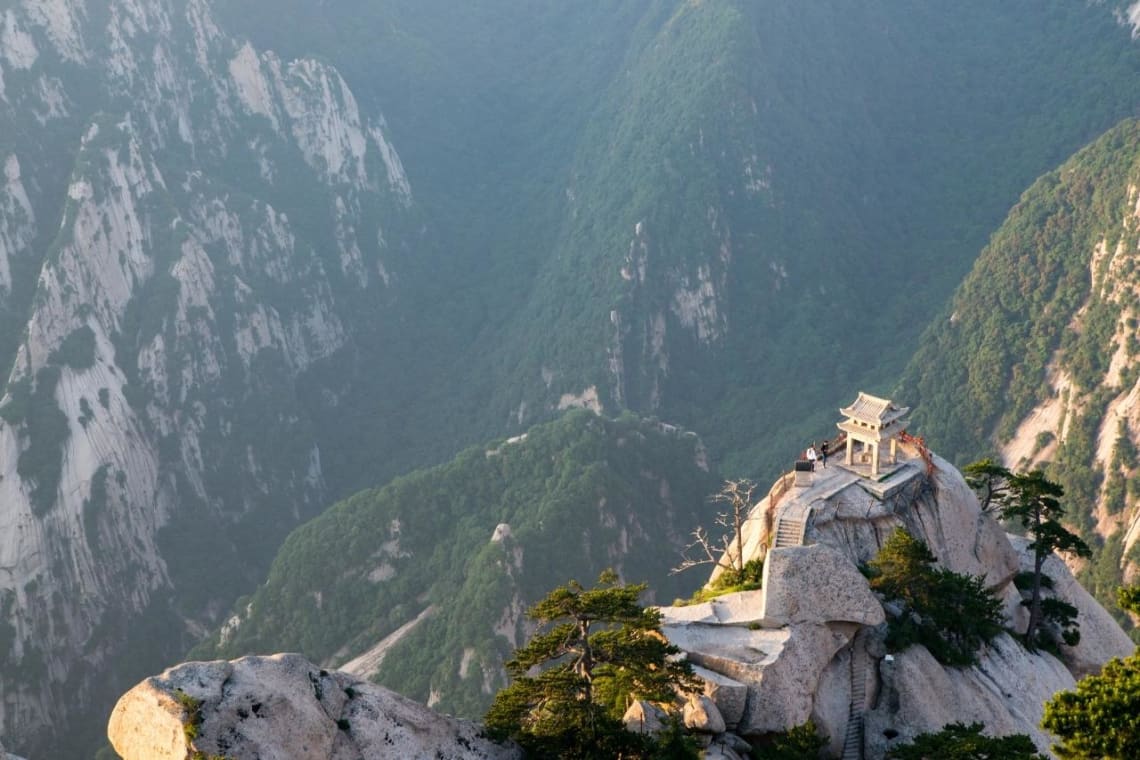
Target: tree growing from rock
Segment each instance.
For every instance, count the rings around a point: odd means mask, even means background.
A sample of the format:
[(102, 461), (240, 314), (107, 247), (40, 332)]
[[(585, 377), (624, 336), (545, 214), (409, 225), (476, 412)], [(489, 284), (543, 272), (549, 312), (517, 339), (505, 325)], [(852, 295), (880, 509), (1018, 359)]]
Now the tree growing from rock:
[(968, 484), (977, 494), (982, 511), (988, 513), (993, 509), (1000, 509), (1010, 494), (1010, 482), (1014, 477), (1012, 472), (1007, 468), (1000, 465), (990, 458), (986, 458), (972, 463), (963, 468), (962, 472)]
[(876, 557), (868, 563), (866, 570), (871, 588), (898, 609), (889, 617), (887, 645), (898, 652), (915, 643), (925, 646), (937, 660), (946, 665), (965, 666), (976, 662), (978, 648), (1002, 632), (1001, 602), (984, 586), (981, 578), (960, 574), (935, 566), (936, 559), (924, 542), (899, 529), (890, 536)]
[(749, 516), (756, 486), (751, 480), (727, 480), (721, 490), (709, 498), (711, 502), (727, 506), (716, 514), (714, 521), (722, 530), (723, 534), (718, 538), (711, 537), (703, 526), (698, 526), (692, 533), (693, 540), (682, 553), (682, 562), (671, 571), (675, 573), (700, 565), (713, 564), (720, 568), (724, 574), (729, 576), (724, 585), (734, 585), (744, 582), (747, 563), (744, 558), (743, 545), (743, 527)]
[(829, 741), (821, 735), (813, 722), (809, 721), (784, 732), (771, 735), (764, 740), (754, 740), (752, 755), (753, 760), (818, 760)]
[(1000, 737), (991, 737), (983, 734), (984, 724), (975, 722), (968, 726), (962, 723), (947, 724), (941, 731), (921, 734), (910, 743), (893, 747), (887, 753), (886, 760), (1046, 760), (1045, 756), (1040, 754), (1029, 737), (1023, 734)]
[(966, 466), (965, 471), (968, 482), (979, 491), (983, 509), (993, 506), (998, 509), (1002, 518), (1018, 523), (1032, 540), (1029, 547), (1034, 557), (1033, 571), (1018, 585), (1030, 595), (1024, 603), (1029, 611), (1029, 619), (1023, 637), (1026, 647), (1032, 650), (1055, 644), (1051, 635), (1043, 630), (1043, 623), (1050, 622), (1056, 625), (1064, 642), (1074, 646), (1079, 640), (1079, 631), (1075, 619), (1076, 609), (1061, 600), (1044, 598), (1042, 590), (1052, 584), (1043, 573), (1044, 561), (1055, 552), (1067, 553), (1082, 557), (1091, 557), (1091, 550), (1081, 538), (1064, 527), (1062, 520), (1066, 512), (1060, 501), (1065, 492), (1061, 485), (1048, 479), (1041, 469), (1016, 474), (987, 458)]
[(586, 589), (574, 581), (553, 590), (527, 613), (541, 628), (506, 665), (513, 682), (497, 694), (484, 722), (496, 736), (513, 738), (530, 754), (542, 757), (579, 758), (646, 758), (662, 756), (663, 749), (654, 740), (625, 730), (620, 718), (634, 698), (665, 702), (673, 701), (677, 691), (697, 687), (688, 663), (671, 658), (680, 652), (660, 633), (660, 612), (643, 608), (637, 601), (646, 584), (621, 584), (613, 571), (605, 571), (593, 589)]

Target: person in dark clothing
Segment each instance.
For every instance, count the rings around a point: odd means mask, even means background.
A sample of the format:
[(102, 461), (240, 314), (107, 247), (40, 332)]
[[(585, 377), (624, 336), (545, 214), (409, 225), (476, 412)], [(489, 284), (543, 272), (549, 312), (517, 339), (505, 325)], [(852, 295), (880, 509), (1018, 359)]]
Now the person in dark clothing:
[(826, 468), (829, 451), (829, 442), (825, 439), (822, 443), (820, 449), (821, 458), (823, 467)]

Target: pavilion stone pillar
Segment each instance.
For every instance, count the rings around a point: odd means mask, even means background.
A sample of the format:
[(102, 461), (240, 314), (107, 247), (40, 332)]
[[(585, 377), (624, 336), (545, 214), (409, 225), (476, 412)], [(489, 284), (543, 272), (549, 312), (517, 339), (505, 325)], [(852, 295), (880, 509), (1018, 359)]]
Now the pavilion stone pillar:
[(849, 465), (853, 464), (853, 453), (854, 439), (849, 435), (846, 440), (845, 464)]
[(898, 442), (896, 437), (892, 437), (890, 440), (890, 464), (897, 464), (897, 446)]
[(871, 473), (872, 477), (878, 476), (879, 472), (880, 450), (880, 446), (876, 443), (872, 445), (872, 458)]

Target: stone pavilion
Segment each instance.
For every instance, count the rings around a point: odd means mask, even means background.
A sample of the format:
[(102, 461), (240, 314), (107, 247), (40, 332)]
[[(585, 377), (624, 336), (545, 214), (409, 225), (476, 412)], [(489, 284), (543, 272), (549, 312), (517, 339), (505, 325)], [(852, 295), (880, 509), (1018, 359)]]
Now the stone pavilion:
[[(845, 464), (849, 466), (855, 464), (857, 455), (861, 463), (866, 463), (869, 457), (871, 478), (879, 476), (881, 456), (880, 451), (883, 444), (889, 442), (889, 464), (897, 464), (898, 437), (905, 427), (909, 407), (898, 407), (890, 400), (859, 392), (857, 399), (850, 405), (839, 410), (846, 418), (836, 426), (846, 434)], [(860, 451), (856, 452), (856, 443), (861, 444)]]

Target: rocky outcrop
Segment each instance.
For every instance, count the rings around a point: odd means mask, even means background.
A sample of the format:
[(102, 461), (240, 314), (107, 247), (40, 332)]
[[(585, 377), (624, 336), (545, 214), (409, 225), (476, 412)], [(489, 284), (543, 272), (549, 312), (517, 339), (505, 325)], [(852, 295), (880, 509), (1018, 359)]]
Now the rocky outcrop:
[(850, 622), (865, 625), (876, 625), (884, 621), (884, 614), (866, 579), (846, 557), (823, 543), (810, 546), (781, 548), (769, 551), (765, 564), (762, 618), (765, 625), (777, 626), (818, 622)]
[(248, 657), (233, 661), (183, 663), (141, 683), (125, 694), (115, 707), (106, 730), (113, 747), (124, 760), (183, 760), (191, 751), (238, 760), (361, 760), (381, 757), (506, 760), (521, 757), (516, 747), (497, 744), (483, 737), (477, 725), (438, 714), (387, 689), (343, 673), (322, 671), (299, 655), (281, 654), (268, 657)]
[(1073, 688), (1076, 680), (1061, 662), (1047, 654), (1030, 654), (1010, 636), (1002, 635), (983, 651), (976, 666), (959, 669), (942, 667), (924, 647), (914, 646), (879, 663), (880, 695), (874, 707), (865, 716), (865, 749), (867, 757), (882, 757), (889, 747), (910, 741), (920, 733), (938, 731), (949, 722), (982, 722), (990, 735), (1028, 734), (1041, 751), (1046, 751), (1053, 740), (1039, 727), (1045, 701), (1058, 691)]
[[(1077, 608), (1081, 639), (1076, 647), (1061, 646), (1066, 667), (1078, 678), (1098, 672), (1104, 663), (1113, 657), (1124, 658), (1135, 652), (1135, 644), (1112, 617), (1073, 576), (1068, 567), (1058, 556), (1054, 555), (1047, 558), (1042, 571), (1052, 582), (1052, 589), (1043, 590), (1044, 595), (1054, 597)], [(1023, 571), (1032, 571), (1035, 557), (1029, 548), (1029, 539), (1011, 535), (1008, 540), (1018, 550)]]
[[(977, 665), (967, 668), (945, 668), (921, 645), (888, 654), (884, 608), (857, 567), (873, 557), (892, 532), (901, 528), (925, 541), (944, 568), (980, 577), (1004, 603), (1010, 627), (1024, 625), (1021, 597), (1012, 580), (1026, 561), (1025, 540), (1009, 537), (981, 507), (957, 470), (936, 456), (930, 476), (919, 459), (905, 460), (895, 472), (875, 482), (837, 465), (816, 473), (810, 486), (778, 488), (754, 507), (744, 530), (745, 560), (766, 558), (762, 590), (729, 594), (701, 604), (662, 609), (663, 633), (683, 650), (724, 717), (727, 730), (750, 740), (812, 721), (827, 738), (832, 756), (882, 758), (890, 747), (954, 721), (981, 721), (992, 734), (1028, 733), (1042, 751), (1048, 751), (1051, 739), (1038, 728), (1046, 699), (1111, 658), (1132, 652), (1131, 642), (1104, 610), (1080, 587), (1059, 557), (1046, 563), (1058, 596), (1078, 608), (1082, 637), (1079, 646), (1063, 649), (1063, 661), (1045, 653), (1031, 653), (1005, 634), (980, 651)], [(803, 545), (767, 549), (768, 535), (786, 514), (804, 521)]]

